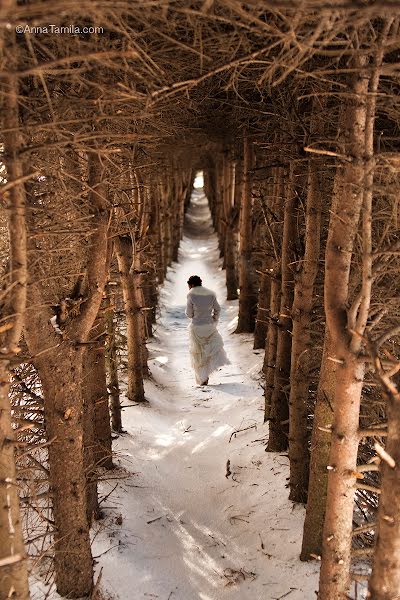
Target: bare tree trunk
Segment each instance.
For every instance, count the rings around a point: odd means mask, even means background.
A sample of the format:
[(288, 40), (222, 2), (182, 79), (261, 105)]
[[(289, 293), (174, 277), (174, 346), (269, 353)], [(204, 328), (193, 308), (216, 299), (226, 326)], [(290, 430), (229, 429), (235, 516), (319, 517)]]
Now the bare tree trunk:
[(133, 266), (134, 266), (132, 275), (133, 277), (133, 289), (135, 296), (135, 301), (140, 310), (138, 315), (140, 332), (140, 342), (142, 366), (142, 376), (145, 377), (149, 375), (148, 360), (148, 353), (146, 343), (147, 334), (146, 327), (146, 322), (143, 310), (145, 303), (143, 288), (143, 281), (144, 281), (142, 264), (143, 256), (143, 251), (140, 247), (145, 234), (141, 234), (141, 241), (136, 243), (137, 249), (134, 253)]
[[(46, 432), (49, 443), (50, 486), (53, 500), (56, 584), (59, 595), (77, 598), (90, 594), (93, 581), (93, 568), (86, 508), (86, 484), (83, 441), (83, 397), (82, 392), (83, 350), (100, 307), (108, 270), (108, 234), (109, 222), (103, 166), (99, 156), (94, 152), (88, 155), (88, 181), (90, 208), (92, 214), (93, 232), (86, 256), (86, 282), (83, 296), (84, 300), (59, 323), (60, 334), (56, 333), (50, 322), (52, 314), (43, 300), (41, 292), (46, 284), (40, 276), (30, 282), (31, 306), (25, 329), (26, 340), (42, 383), (45, 402), (45, 420)], [(31, 210), (30, 219), (31, 233), (39, 237), (35, 229), (35, 213)], [(32, 263), (30, 275), (35, 274), (35, 246), (32, 240)], [(31, 201), (34, 207), (35, 197), (32, 193)]]
[(84, 358), (84, 392), (85, 404), (93, 406), (94, 428), (94, 442), (93, 451), (94, 467), (100, 466), (109, 469), (113, 468), (112, 455), (112, 446), (109, 404), (106, 375), (105, 352), (105, 342), (106, 324), (103, 316), (99, 315), (91, 331), (90, 337), (93, 343), (89, 345)]
[[(307, 404), (309, 392), (311, 359), (311, 321), (314, 298), (314, 284), (319, 269), (322, 196), (323, 160), (312, 157), (309, 162), (308, 184), (306, 204), (305, 233), (305, 250), (300, 272), (297, 276), (295, 287), (292, 314), (293, 325), (290, 381), (289, 418), (290, 500), (303, 503), (307, 500), (309, 461), (307, 424)], [(323, 116), (314, 114), (320, 109), (315, 100), (310, 133), (323, 135)]]
[(188, 172), (190, 173), (180, 172), (175, 176), (176, 180), (176, 196), (175, 200), (177, 204), (176, 211), (175, 226), (174, 228), (175, 238), (173, 255), (173, 259), (176, 263), (178, 259), (179, 248), (183, 233), (183, 229), (185, 205), (188, 193), (188, 188), (190, 189), (193, 185), (193, 176), (191, 171)]
[(108, 381), (110, 393), (111, 415), (111, 419), (112, 429), (118, 433), (122, 432), (122, 425), (119, 382), (118, 373), (118, 362), (114, 316), (115, 302), (115, 298), (110, 290), (111, 286), (108, 284), (106, 303), (106, 326), (107, 330), (106, 351), (106, 364), (108, 376)]
[[(378, 358), (379, 344), (374, 350), (374, 361), (375, 369), (383, 387), (387, 402), (387, 413), (388, 425), (386, 446), (381, 465), (382, 480), (378, 512), (378, 525), (375, 533), (376, 543), (372, 572), (369, 583), (368, 597), (372, 600), (387, 600), (400, 596), (400, 395), (398, 387), (382, 367)], [(372, 72), (370, 88), (371, 93), (367, 103), (366, 130), (366, 182), (363, 199), (362, 229), (363, 233), (363, 271), (360, 306), (355, 325), (357, 331), (363, 332), (367, 322), (372, 285), (372, 212), (374, 173), (374, 129), (376, 105), (376, 98), (387, 39), (393, 23), (392, 38), (397, 34), (399, 25), (399, 19), (388, 18), (384, 22), (374, 60), (374, 68)], [(390, 331), (380, 339), (389, 339)], [(399, 378), (397, 373), (397, 383)]]
[(254, 337), (254, 343), (253, 348), (256, 349), (264, 348), (266, 343), (266, 339), (268, 328), (268, 323), (267, 319), (270, 306), (271, 294), (271, 273), (270, 269), (271, 259), (269, 256), (265, 256), (263, 261), (262, 272), (260, 275), (260, 281), (258, 299), (258, 306), (256, 323)]
[(84, 465), (86, 480), (86, 511), (89, 527), (90, 527), (98, 512), (98, 502), (97, 475), (94, 456), (95, 444), (95, 400), (91, 391), (91, 383), (89, 373), (91, 369), (90, 354), (88, 350), (84, 355), (83, 364), (83, 379), (82, 383), (83, 403), (83, 417), (82, 415), (83, 429)]
[(322, 556), (322, 535), (325, 515), (328, 479), (328, 467), (331, 441), (331, 429), (333, 421), (333, 407), (337, 364), (330, 359), (333, 355), (333, 349), (328, 330), (326, 329), (317, 395), (314, 413), (313, 431), (312, 431), (307, 504), (303, 532), (302, 548), (300, 557), (304, 562)]
[[(323, 534), (323, 542), (319, 597), (322, 600), (336, 600), (344, 596), (348, 587), (349, 579), (352, 522), (358, 446), (359, 409), (365, 366), (353, 349), (352, 322), (347, 308), (349, 301), (349, 280), (353, 248), (363, 201), (363, 187), (365, 175), (365, 145), (368, 81), (367, 75), (357, 72), (353, 77), (350, 89), (351, 95), (346, 100), (346, 107), (343, 112), (343, 130), (344, 153), (353, 159), (339, 166), (335, 178), (334, 193), (325, 258), (325, 307), (327, 323), (332, 340), (333, 358), (337, 364), (333, 427), (329, 463), (331, 468), (329, 472), (326, 512)], [(354, 66), (358, 68), (366, 64), (355, 58)]]
[(78, 598), (89, 594), (92, 588), (93, 570), (86, 506), (86, 477), (84, 461), (83, 434), (83, 401), (81, 388), (82, 376), (82, 348), (73, 348), (69, 343), (61, 342), (58, 347), (35, 359), (35, 364), (40, 375), (45, 399), (51, 398), (53, 402), (45, 401), (45, 422), (47, 437), (50, 443), (49, 448), (50, 484), (53, 502), (53, 511), (55, 526), (55, 565), (57, 589), (60, 595)]
[[(376, 546), (374, 555), (372, 572), (369, 582), (369, 591), (368, 596), (369, 600), (391, 600), (400, 597), (400, 394), (394, 383), (380, 367), (379, 374), (385, 390), (388, 402), (387, 407), (388, 428), (386, 445), (381, 464), (382, 479), (378, 513), (378, 526), (376, 532)], [(376, 356), (374, 361), (379, 364)]]
[(149, 234), (149, 240), (151, 247), (149, 259), (149, 269), (150, 271), (147, 283), (148, 287), (147, 299), (149, 310), (150, 319), (152, 324), (156, 324), (156, 312), (158, 301), (158, 278), (160, 257), (159, 236), (159, 204), (156, 192), (156, 187), (150, 186), (149, 203), (150, 211)]
[(271, 414), (271, 405), (274, 388), (278, 332), (278, 318), (280, 303), (281, 291), (280, 274), (271, 274), (270, 305), (270, 309), (269, 322), (266, 340), (263, 372), (265, 377), (264, 392), (264, 422), (269, 421)]
[[(25, 550), (21, 525), (14, 451), (15, 434), (12, 427), (11, 410), (9, 395), (10, 373), (10, 361), (19, 351), (19, 343), (25, 316), (27, 288), (27, 244), (25, 211), (26, 201), (23, 179), (23, 166), (19, 157), (21, 142), (19, 131), (18, 80), (11, 75), (6, 81), (4, 105), (4, 116), (7, 132), (3, 134), (8, 184), (14, 182), (8, 193), (8, 219), (10, 264), (8, 276), (5, 280), (6, 289), (2, 290), (4, 305), (1, 316), (2, 324), (0, 338), (2, 351), (0, 357), (0, 540), (0, 597), (6, 599), (27, 600), (30, 598)], [(17, 52), (16, 44), (13, 44), (12, 51)], [(14, 69), (15, 65), (9, 63), (9, 69)]]
[(225, 182), (224, 200), (226, 208), (226, 220), (225, 255), (226, 283), (227, 291), (227, 300), (233, 300), (238, 298), (237, 288), (238, 288), (236, 268), (236, 244), (234, 228), (235, 216), (236, 210), (234, 205), (235, 187), (235, 165), (233, 161), (227, 159), (224, 166), (225, 170), (224, 176)]
[(295, 169), (292, 164), (289, 177), (289, 184), (287, 188), (284, 212), (284, 224), (282, 244), (282, 260), (281, 297), (274, 383), (274, 387), (271, 402), (269, 437), (267, 450), (273, 452), (286, 450), (288, 446), (288, 429), (289, 407), (288, 403), (290, 380), (291, 336), (291, 329), (292, 325), (291, 316), (294, 288), (294, 276), (293, 265), (296, 259), (294, 250), (297, 237), (296, 214), (298, 200), (295, 188)]
[(245, 134), (243, 145), (244, 149), (243, 164), (243, 176), (242, 199), (240, 210), (239, 265), (239, 287), (240, 289), (238, 322), (236, 333), (254, 332), (257, 300), (257, 294), (254, 286), (252, 260), (252, 208), (253, 204), (252, 195), (251, 176), (250, 171), (252, 167), (252, 151), (251, 144)]
[[(148, 362), (148, 353), (146, 343), (148, 335), (146, 327), (145, 307), (146, 307), (144, 292), (144, 277), (146, 270), (144, 266), (145, 260), (145, 249), (147, 245), (147, 239), (149, 218), (149, 212), (147, 209), (147, 198), (144, 187), (135, 170), (134, 175), (138, 185), (136, 206), (137, 205), (136, 213), (137, 221), (136, 231), (132, 240), (132, 251), (133, 255), (131, 273), (136, 305), (141, 309), (138, 315), (140, 331), (140, 339), (142, 363), (142, 376), (145, 377), (149, 375)], [(173, 251), (173, 243), (170, 250)]]
[(274, 387), (278, 331), (279, 314), (281, 299), (281, 270), (280, 249), (281, 227), (279, 223), (283, 218), (283, 205), (284, 201), (283, 184), (284, 173), (282, 168), (278, 168), (275, 173), (273, 185), (273, 197), (271, 205), (276, 216), (276, 222), (274, 223), (268, 219), (267, 224), (273, 254), (274, 258), (271, 264), (271, 268), (269, 272), (270, 282), (270, 301), (268, 313), (264, 316), (268, 319), (268, 328), (265, 343), (265, 351), (263, 369), (265, 379), (264, 390), (264, 422), (268, 421), (271, 415), (271, 404)]
[(170, 181), (167, 181), (166, 187), (162, 184), (160, 187), (161, 198), (160, 209), (161, 241), (162, 260), (163, 270), (163, 277), (165, 277), (168, 268), (171, 264), (172, 260), (172, 251), (171, 228), (171, 215), (169, 203), (170, 197)]
[(143, 380), (143, 363), (142, 350), (141, 327), (141, 307), (138, 303), (136, 290), (132, 272), (134, 267), (133, 262), (134, 259), (131, 238), (126, 236), (117, 236), (115, 239), (115, 245), (119, 268), (124, 299), (126, 316), (127, 330), (128, 356), (128, 387), (127, 396), (131, 401), (138, 402), (145, 402)]
[[(266, 250), (262, 262), (259, 285), (256, 322), (254, 334), (254, 342), (253, 349), (265, 348), (268, 329), (268, 320), (270, 308), (271, 294), (271, 275), (274, 264), (274, 256)], [(271, 234), (269, 219), (266, 210), (271, 208), (272, 213), (275, 207), (277, 175), (272, 172), (268, 183), (266, 205), (262, 204), (262, 208), (267, 227)]]

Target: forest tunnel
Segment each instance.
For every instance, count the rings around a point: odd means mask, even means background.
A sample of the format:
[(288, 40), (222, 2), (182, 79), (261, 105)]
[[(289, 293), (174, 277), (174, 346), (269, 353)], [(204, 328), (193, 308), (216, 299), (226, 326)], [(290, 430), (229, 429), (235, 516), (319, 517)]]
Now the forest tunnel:
[[(119, 451), (141, 463), (142, 482), (159, 486), (147, 500), (180, 542), (176, 547), (196, 587), (166, 576), (171, 600), (308, 598), (320, 564), (318, 600), (358, 597), (382, 600), (400, 598), (399, 207), (399, 5), (397, 1), (352, 0), (80, 0), (5, 0), (0, 7), (2, 130), (1, 137), (1, 245), (2, 277), (0, 338), (0, 600), (55, 597), (108, 599), (107, 582), (94, 575), (93, 548), (103, 522), (123, 525), (124, 517), (103, 506), (108, 484), (127, 475), (130, 501), (125, 514), (140, 511), (140, 492), (132, 481), (134, 467), (119, 462)], [(190, 379), (180, 287), (188, 268), (202, 265), (224, 308), (221, 331), (232, 358), (222, 380), (204, 393)], [(293, 567), (290, 590), (276, 589), (241, 559), (270, 557), (265, 541), (276, 539), (275, 530), (290, 531), (280, 544), (296, 547), (296, 555), (274, 556), (271, 569), (283, 581)], [(146, 542), (138, 553), (109, 564), (122, 577), (131, 569), (148, 582), (131, 593), (132, 579), (121, 598), (154, 596), (154, 563), (146, 562)], [(229, 525), (249, 524), (238, 543), (215, 517), (222, 493), (215, 465), (234, 498), (248, 512), (229, 514)], [(185, 461), (193, 455), (186, 480), (175, 473), (174, 461), (163, 463), (163, 478), (149, 478), (157, 457)], [(285, 483), (275, 475), (279, 457), (287, 457), (288, 501), (281, 505)], [(233, 564), (218, 562), (195, 531), (211, 540)], [(183, 495), (193, 510), (190, 527), (171, 494)], [(246, 463), (234, 468), (232, 441), (251, 434), (235, 459)], [(275, 506), (275, 527), (254, 516)], [(208, 525), (197, 510), (201, 495), (212, 517)], [(251, 483), (240, 469), (263, 469)], [(131, 545), (137, 522), (125, 526)], [(268, 502), (256, 487), (267, 484)], [(304, 535), (291, 538), (300, 522)], [(256, 440), (259, 452), (246, 450)], [(198, 430), (182, 416), (189, 413)], [(158, 538), (168, 547), (162, 528)], [(202, 262), (189, 262), (194, 252)], [(57, 593), (48, 587), (52, 576)]]

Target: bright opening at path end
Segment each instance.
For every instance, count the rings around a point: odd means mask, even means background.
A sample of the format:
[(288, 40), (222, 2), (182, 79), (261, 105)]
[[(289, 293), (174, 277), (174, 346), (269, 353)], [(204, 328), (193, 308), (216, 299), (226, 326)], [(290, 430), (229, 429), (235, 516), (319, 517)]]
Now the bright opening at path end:
[(198, 171), (196, 175), (193, 186), (194, 186), (195, 189), (199, 189), (203, 188), (204, 184), (204, 180), (203, 173), (202, 171)]

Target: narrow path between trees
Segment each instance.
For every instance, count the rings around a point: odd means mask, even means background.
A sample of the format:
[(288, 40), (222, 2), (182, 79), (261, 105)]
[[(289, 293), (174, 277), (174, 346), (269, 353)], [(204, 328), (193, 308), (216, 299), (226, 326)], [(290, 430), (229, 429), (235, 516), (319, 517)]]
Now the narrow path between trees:
[[(170, 270), (161, 295), (161, 310), (155, 338), (149, 345), (152, 378), (145, 383), (149, 405), (126, 407), (123, 413), (123, 423), (127, 433), (116, 442), (116, 463), (121, 466), (116, 476), (126, 477), (104, 503), (107, 519), (97, 524), (93, 552), (99, 558), (97, 568), (103, 567), (102, 584), (110, 597), (134, 600), (215, 600), (223, 598), (233, 600), (312, 599), (317, 588), (318, 564), (304, 564), (298, 560), (304, 511), (287, 500), (288, 458), (284, 455), (271, 455), (264, 452), (267, 427), (263, 425), (263, 405), (262, 390), (257, 380), (262, 360), (262, 351), (253, 351), (251, 335), (230, 335), (236, 326), (237, 302), (225, 302), (224, 278), (206, 199), (198, 192), (194, 192), (185, 223), (185, 234), (180, 249), (179, 262)], [(212, 376), (208, 388), (196, 387), (190, 366), (187, 337), (187, 320), (184, 314), (187, 289), (186, 280), (191, 273), (200, 275), (205, 286), (215, 290), (222, 306), (221, 330), (232, 364)], [(112, 479), (102, 485), (101, 494), (107, 495), (118, 482)], [(232, 436), (233, 431), (244, 430)]]

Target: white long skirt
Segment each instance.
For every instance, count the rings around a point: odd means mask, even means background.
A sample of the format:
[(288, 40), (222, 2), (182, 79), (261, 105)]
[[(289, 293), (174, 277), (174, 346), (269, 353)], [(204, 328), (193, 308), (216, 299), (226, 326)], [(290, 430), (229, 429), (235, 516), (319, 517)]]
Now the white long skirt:
[(222, 337), (217, 330), (216, 325), (214, 324), (200, 325), (189, 324), (189, 344), (191, 359), (191, 364), (195, 374), (196, 383), (200, 384), (208, 380), (211, 373), (215, 371), (220, 367), (224, 365), (231, 364), (224, 350)]

